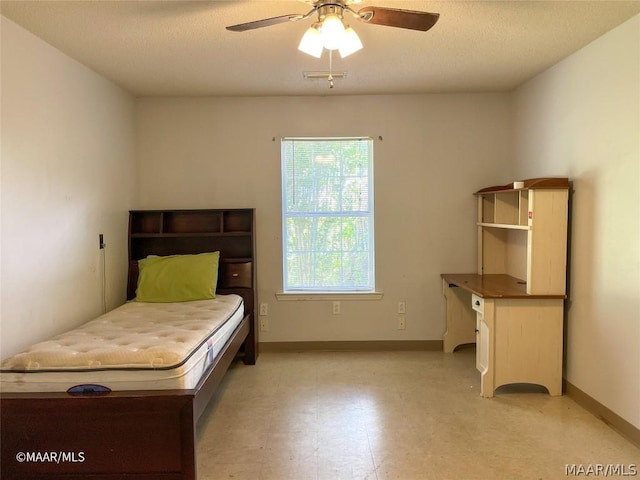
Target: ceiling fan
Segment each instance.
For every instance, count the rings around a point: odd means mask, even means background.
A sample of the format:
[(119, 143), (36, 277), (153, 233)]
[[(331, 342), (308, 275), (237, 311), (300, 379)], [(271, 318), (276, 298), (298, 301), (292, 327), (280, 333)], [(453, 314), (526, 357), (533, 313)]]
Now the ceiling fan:
[(226, 27), (230, 31), (242, 32), (283, 23), (299, 21), (308, 18), (317, 11), (318, 18), (308, 30), (303, 37), (298, 48), (302, 51), (319, 58), (324, 48), (330, 51), (339, 50), (342, 58), (362, 48), (362, 43), (353, 29), (343, 21), (346, 12), (357, 20), (366, 23), (420, 31), (427, 31), (435, 25), (440, 14), (425, 12), (373, 6), (362, 8), (357, 12), (351, 8), (352, 4), (361, 3), (362, 0), (310, 0), (304, 3), (310, 3), (313, 8), (305, 14), (288, 14), (249, 22)]

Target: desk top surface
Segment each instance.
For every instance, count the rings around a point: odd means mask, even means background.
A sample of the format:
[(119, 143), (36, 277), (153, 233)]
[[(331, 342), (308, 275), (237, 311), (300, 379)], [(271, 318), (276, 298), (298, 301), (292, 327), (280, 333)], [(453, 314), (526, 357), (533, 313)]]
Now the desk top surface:
[(455, 285), (479, 296), (485, 298), (565, 298), (565, 295), (528, 295), (526, 292), (526, 282), (520, 279), (504, 274), (490, 274), (486, 275), (472, 274), (446, 274), (441, 274), (442, 279), (451, 285)]

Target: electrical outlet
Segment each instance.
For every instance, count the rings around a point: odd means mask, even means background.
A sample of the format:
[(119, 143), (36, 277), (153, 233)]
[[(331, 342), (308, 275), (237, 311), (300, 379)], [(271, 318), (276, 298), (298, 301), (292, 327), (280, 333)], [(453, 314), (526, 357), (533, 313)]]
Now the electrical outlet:
[(341, 312), (341, 305), (339, 301), (334, 301), (332, 307), (332, 313), (335, 315), (339, 315)]
[(398, 318), (398, 324), (397, 329), (400, 330), (405, 330), (406, 328), (405, 316), (401, 316), (399, 317)]
[(260, 303), (259, 310), (259, 315), (262, 316), (267, 316), (268, 314), (268, 304), (266, 303)]
[(401, 314), (405, 314), (406, 312), (406, 305), (404, 301), (402, 301), (398, 303), (398, 308), (397, 313)]
[(264, 318), (261, 318), (260, 321), (260, 331), (265, 332), (269, 331), (269, 326), (268, 319)]

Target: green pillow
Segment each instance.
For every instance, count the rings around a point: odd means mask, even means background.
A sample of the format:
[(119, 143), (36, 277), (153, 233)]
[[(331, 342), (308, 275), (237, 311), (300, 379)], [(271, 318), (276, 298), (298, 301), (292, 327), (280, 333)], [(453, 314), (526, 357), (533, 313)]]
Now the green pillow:
[(139, 274), (135, 300), (139, 302), (179, 302), (215, 298), (219, 260), (219, 252), (213, 252), (192, 255), (150, 256), (139, 261)]

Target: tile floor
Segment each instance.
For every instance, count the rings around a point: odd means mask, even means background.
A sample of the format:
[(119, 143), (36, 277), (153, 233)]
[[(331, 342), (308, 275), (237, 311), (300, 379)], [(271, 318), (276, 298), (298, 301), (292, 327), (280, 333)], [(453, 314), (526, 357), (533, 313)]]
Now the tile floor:
[(609, 427), (567, 397), (550, 397), (539, 389), (525, 386), (502, 388), (492, 400), (479, 397), (479, 375), (475, 368), (475, 350), (469, 347), (452, 355), (439, 352), (347, 352), (261, 353), (256, 366), (234, 363), (198, 425), (198, 480), (234, 479), (239, 480), (313, 480), (528, 479), (564, 479), (572, 477), (594, 477), (597, 464), (614, 465), (614, 476), (609, 470), (609, 478), (625, 478), (635, 472), (640, 479), (640, 450)]

